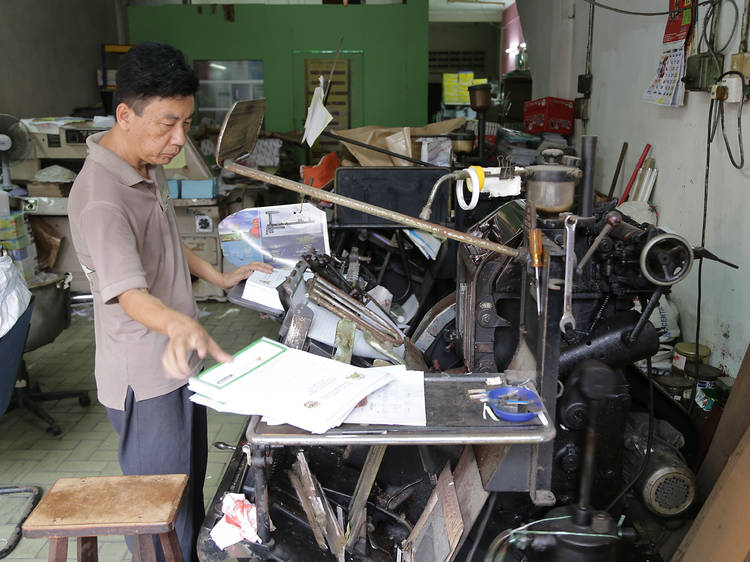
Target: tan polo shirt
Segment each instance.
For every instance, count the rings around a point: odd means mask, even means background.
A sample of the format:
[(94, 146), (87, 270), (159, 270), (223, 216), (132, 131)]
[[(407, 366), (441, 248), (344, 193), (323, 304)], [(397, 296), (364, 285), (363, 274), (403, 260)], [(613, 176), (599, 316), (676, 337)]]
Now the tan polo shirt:
[[(90, 282), (94, 303), (95, 339), (96, 344), (95, 371), (99, 401), (107, 407), (123, 410), (128, 386), (132, 387), (137, 400), (144, 400), (168, 393), (184, 385), (185, 381), (167, 378), (160, 362), (168, 341), (168, 337), (153, 331), (127, 316), (116, 297), (131, 289), (145, 289), (167, 306), (196, 319), (197, 310), (193, 296), (189, 271), (173, 210), (169, 203), (166, 177), (161, 166), (149, 167), (150, 180), (145, 179), (133, 168), (116, 154), (98, 143), (105, 133), (98, 133), (87, 138), (89, 154), (71, 189), (68, 209), (73, 243), (80, 262)], [(200, 370), (202, 362), (194, 351), (188, 360), (193, 375)]]

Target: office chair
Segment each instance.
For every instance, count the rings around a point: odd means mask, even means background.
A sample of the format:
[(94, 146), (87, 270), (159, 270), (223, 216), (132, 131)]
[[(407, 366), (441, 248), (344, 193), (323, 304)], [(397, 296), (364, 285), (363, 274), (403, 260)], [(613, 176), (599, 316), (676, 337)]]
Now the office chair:
[[(30, 327), (26, 338), (24, 351), (29, 352), (53, 341), (70, 323), (71, 310), (69, 289), (63, 289), (64, 285), (65, 275), (61, 275), (31, 287), (35, 305), (30, 321)], [(87, 390), (75, 390), (42, 392), (38, 385), (30, 382), (25, 362), (22, 358), (16, 380), (14, 402), (17, 408), (26, 408), (48, 424), (47, 431), (54, 436), (61, 434), (62, 429), (38, 402), (70, 398), (78, 398), (80, 406), (87, 406), (91, 403)]]
[[(4, 360), (0, 365), (0, 418), (7, 411), (13, 396), (19, 370), (22, 363), (22, 357), (26, 340), (29, 330), (34, 301), (33, 297), (27, 309), (12, 328), (0, 340), (0, 355)], [(19, 521), (5, 544), (0, 550), (0, 559), (8, 555), (15, 547), (21, 536), (21, 526), (37, 503), (41, 495), (40, 487), (8, 486), (0, 488), (0, 495), (25, 493), (30, 495)]]

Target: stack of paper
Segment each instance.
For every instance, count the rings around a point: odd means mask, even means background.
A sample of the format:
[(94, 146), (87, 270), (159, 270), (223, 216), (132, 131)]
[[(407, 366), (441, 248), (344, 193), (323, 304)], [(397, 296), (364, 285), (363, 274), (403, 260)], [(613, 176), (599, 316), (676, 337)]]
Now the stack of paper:
[(407, 371), (404, 366), (374, 368), (369, 370), (383, 370), (393, 375), (393, 380), (385, 386), (369, 395), (364, 403), (357, 406), (346, 419), (346, 423), (393, 425), (426, 426), (426, 415), (424, 385), (424, 373), (420, 371)]
[(290, 348), (266, 338), (261, 338), (234, 356), (233, 362), (217, 365), (190, 379), (188, 388), (195, 393), (190, 399), (219, 411), (250, 415), (257, 414), (316, 433), (322, 433), (341, 424), (362, 399), (390, 382), (393, 376), (389, 371), (380, 369), (363, 369)]

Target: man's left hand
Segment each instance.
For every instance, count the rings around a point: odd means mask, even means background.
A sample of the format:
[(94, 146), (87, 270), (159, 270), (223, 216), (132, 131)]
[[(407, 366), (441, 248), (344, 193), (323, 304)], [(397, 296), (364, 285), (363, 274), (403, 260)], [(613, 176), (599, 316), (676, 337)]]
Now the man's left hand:
[(241, 266), (229, 272), (222, 274), (222, 283), (221, 288), (226, 289), (230, 289), (251, 275), (253, 271), (261, 271), (266, 273), (270, 273), (273, 271), (273, 267), (269, 264), (261, 262), (254, 262), (247, 265)]

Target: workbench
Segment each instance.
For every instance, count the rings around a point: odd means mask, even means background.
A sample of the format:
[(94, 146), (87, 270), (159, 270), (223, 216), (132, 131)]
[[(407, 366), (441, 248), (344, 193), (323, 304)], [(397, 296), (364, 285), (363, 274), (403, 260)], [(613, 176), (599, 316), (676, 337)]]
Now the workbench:
[[(360, 445), (368, 445), (373, 449), (390, 445), (506, 445), (519, 444), (536, 445), (554, 440), (555, 429), (545, 408), (539, 416), (528, 422), (496, 421), (483, 417), (483, 404), (468, 397), (467, 390), (484, 386), (487, 376), (434, 374), (425, 377), (425, 398), (427, 425), (423, 427), (408, 426), (343, 424), (322, 434), (313, 434), (289, 425), (268, 426), (257, 415), (249, 418), (244, 437), (236, 447), (231, 461), (209, 509), (198, 539), (198, 551), (200, 560), (221, 560), (228, 557), (241, 558), (264, 555), (273, 543), (270, 531), (267, 460), (270, 449), (278, 447)], [(258, 534), (266, 543), (257, 546), (242, 541), (220, 552), (208, 534), (221, 515), (221, 502), (225, 492), (241, 492), (248, 470), (248, 466), (252, 467), (258, 522)], [(368, 496), (382, 456), (382, 451), (378, 459), (362, 469), (357, 487), (363, 486), (362, 495)]]

